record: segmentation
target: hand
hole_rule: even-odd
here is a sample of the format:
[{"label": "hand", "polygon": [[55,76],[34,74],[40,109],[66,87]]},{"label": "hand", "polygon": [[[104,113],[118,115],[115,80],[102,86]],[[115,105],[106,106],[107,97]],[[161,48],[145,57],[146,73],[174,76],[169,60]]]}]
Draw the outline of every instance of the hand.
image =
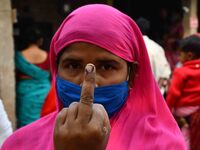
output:
[{"label": "hand", "polygon": [[164,87],[165,89],[169,84],[169,80],[166,78],[159,78],[158,83],[160,87]]},{"label": "hand", "polygon": [[74,102],[67,108],[63,108],[57,117],[54,129],[54,149],[57,150],[101,150],[105,149],[107,144],[110,130],[109,118],[103,106],[99,104],[93,104],[94,95],[95,81],[95,74],[96,72],[94,64],[87,64],[85,71],[85,78],[82,87],[81,97],[80,102]]}]

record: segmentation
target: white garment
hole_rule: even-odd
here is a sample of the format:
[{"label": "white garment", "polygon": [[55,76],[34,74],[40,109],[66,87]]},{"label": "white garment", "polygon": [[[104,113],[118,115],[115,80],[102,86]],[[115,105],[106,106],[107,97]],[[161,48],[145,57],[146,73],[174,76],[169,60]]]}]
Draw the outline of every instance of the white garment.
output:
[{"label": "white garment", "polygon": [[3,143],[8,136],[12,134],[13,130],[12,129],[11,123],[8,118],[7,114],[5,110],[1,99],[0,100],[0,147],[1,147]]},{"label": "white garment", "polygon": [[149,38],[148,36],[144,35],[143,38],[149,55],[151,67],[154,74],[155,78],[157,81],[161,78],[164,78],[169,79],[171,72],[170,66],[165,56],[164,49],[158,44]]}]

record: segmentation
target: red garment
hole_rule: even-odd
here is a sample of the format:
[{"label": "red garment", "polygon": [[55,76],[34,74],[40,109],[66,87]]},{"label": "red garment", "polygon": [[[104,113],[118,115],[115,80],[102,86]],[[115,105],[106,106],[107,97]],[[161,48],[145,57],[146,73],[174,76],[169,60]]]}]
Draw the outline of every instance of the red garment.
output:
[{"label": "red garment", "polygon": [[175,69],[173,74],[171,83],[167,96],[167,103],[170,109],[174,108],[172,107],[190,106],[200,106],[200,59],[196,59],[198,60],[187,61],[189,62],[184,63],[182,67],[178,68]]},{"label": "red garment", "polygon": [[190,146],[191,150],[200,150],[200,146],[199,142],[200,138],[200,129],[199,131],[200,125],[200,108],[199,111],[195,112],[191,117],[191,122],[190,127],[191,131],[190,133],[191,141],[190,139],[191,147]]},{"label": "red garment", "polygon": [[49,71],[50,69],[49,56],[48,56],[46,60],[44,62],[36,64],[33,64],[40,68],[44,70],[45,70]]},{"label": "red garment", "polygon": [[53,83],[53,81],[51,87],[51,88],[46,98],[41,111],[41,117],[45,116],[51,113],[52,112],[56,111],[56,98],[55,87]]}]

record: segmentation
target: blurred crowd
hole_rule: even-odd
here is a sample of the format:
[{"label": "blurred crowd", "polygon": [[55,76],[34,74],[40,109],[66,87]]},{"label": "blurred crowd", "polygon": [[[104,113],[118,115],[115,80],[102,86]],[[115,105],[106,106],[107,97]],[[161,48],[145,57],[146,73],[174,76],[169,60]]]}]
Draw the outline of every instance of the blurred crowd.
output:
[{"label": "blurred crowd", "polygon": [[[173,28],[177,28],[176,26],[172,26],[172,29],[170,29],[168,34],[164,37],[166,38],[165,44],[163,47],[151,39],[149,38],[150,22],[146,19],[141,17],[136,21],[142,33],[148,52],[152,70],[156,80],[171,112],[176,120],[184,136],[188,149],[195,150],[199,150],[200,148],[199,144],[200,134],[199,130],[200,124],[200,88],[199,84],[200,80],[200,34],[194,34],[183,38],[183,30],[181,26],[180,33],[176,33]],[[180,26],[180,23],[177,25]]]}]

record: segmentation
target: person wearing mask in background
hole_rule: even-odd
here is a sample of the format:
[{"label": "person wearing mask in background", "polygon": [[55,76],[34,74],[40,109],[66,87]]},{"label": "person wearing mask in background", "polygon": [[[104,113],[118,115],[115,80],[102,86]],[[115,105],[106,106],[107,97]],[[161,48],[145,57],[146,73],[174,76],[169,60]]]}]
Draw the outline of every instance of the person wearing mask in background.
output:
[{"label": "person wearing mask in background", "polygon": [[174,70],[170,84],[169,90],[167,96],[167,103],[170,109],[174,115],[176,117],[181,129],[185,136],[185,138],[188,144],[188,149],[195,150],[199,150],[200,148],[199,144],[200,134],[200,129],[199,131],[200,123],[200,35],[196,34],[195,35],[191,35],[187,37],[180,41],[179,45],[180,47],[180,61],[182,64],[182,66]]},{"label": "person wearing mask in background", "polygon": [[6,138],[12,134],[13,130],[12,131],[12,126],[10,120],[8,118],[6,111],[5,111],[3,103],[1,97],[0,99],[0,147],[1,147],[3,143],[6,139]]},{"label": "person wearing mask in background", "polygon": [[17,124],[17,128],[24,126],[40,118],[40,112],[43,105],[45,99],[49,91],[50,87],[50,83],[49,62],[48,53],[44,50],[40,48],[42,46],[43,38],[42,34],[40,30],[36,25],[32,25],[23,30],[21,40],[22,44],[22,48],[20,51],[16,51],[15,55],[16,75],[16,110]]},{"label": "person wearing mask in background", "polygon": [[163,95],[166,94],[168,86],[168,81],[170,77],[171,73],[171,71],[170,66],[165,56],[165,53],[163,48],[157,43],[151,39],[149,38],[150,26],[150,22],[146,18],[140,17],[136,20],[136,22],[140,29],[143,35],[144,41],[147,48],[148,53],[152,70],[156,80],[158,83],[161,91]]},{"label": "person wearing mask in background", "polygon": [[56,91],[57,111],[56,111],[25,127],[18,130],[6,140],[1,150],[9,149],[10,150],[16,149],[59,150],[95,150],[131,150],[136,148],[140,150],[144,149],[153,150],[157,149],[160,150],[185,150],[185,144],[179,128],[168,108],[153,76],[151,69],[147,51],[140,30],[131,18],[111,6],[100,4],[92,4],[78,8],[68,15],[55,34],[51,42],[50,57],[52,75]]}]

